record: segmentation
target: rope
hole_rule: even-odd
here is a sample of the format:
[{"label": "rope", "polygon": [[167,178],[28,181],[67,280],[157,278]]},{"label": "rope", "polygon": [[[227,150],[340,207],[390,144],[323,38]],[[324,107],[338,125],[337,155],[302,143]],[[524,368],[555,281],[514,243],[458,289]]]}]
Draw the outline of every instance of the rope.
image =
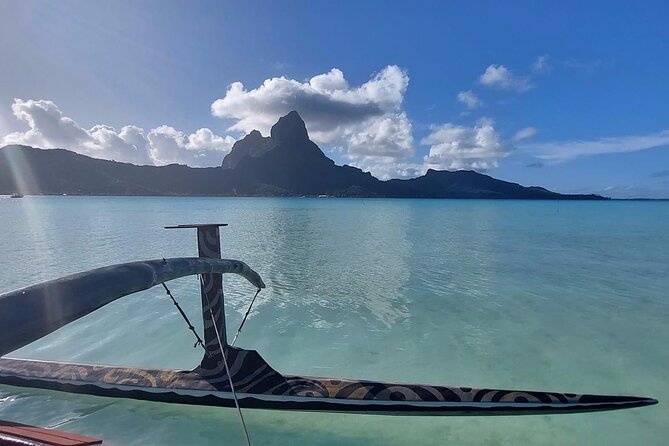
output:
[{"label": "rope", "polygon": [[204,349],[208,356],[210,356],[202,340],[195,330],[195,327],[192,325],[187,316],[168,288],[165,283],[162,283],[163,288],[165,289],[166,293],[171,299],[173,303],[176,307],[184,320],[187,323],[188,327],[192,332],[196,338],[196,342],[193,346],[195,349],[199,344]]},{"label": "rope", "polygon": [[[227,360],[216,322],[207,293],[203,293],[206,299],[210,314],[214,327],[219,347],[223,360],[233,397],[239,416],[245,437],[248,446],[252,446],[244,418],[240,407],[235,389],[232,380]],[[201,284],[204,284],[204,280],[202,275],[200,275]]]},{"label": "rope", "polygon": [[232,341],[231,345],[234,346],[237,339],[249,315],[253,305],[257,297],[261,290],[262,289],[258,288],[253,298],[243,319]]}]

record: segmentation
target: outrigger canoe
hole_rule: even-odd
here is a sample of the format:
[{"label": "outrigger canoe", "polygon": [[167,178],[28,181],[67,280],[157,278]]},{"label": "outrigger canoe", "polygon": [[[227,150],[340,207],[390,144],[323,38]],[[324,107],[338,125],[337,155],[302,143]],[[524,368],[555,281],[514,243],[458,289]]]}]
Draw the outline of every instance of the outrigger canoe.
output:
[{"label": "outrigger canoe", "polygon": [[272,368],[257,351],[235,347],[227,343],[222,282],[222,274],[238,274],[259,290],[265,287],[261,277],[242,261],[221,259],[219,225],[182,225],[177,228],[197,228],[199,257],[162,259],[120,264],[76,274],[0,295],[0,356],[7,354],[44,336],[73,321],[125,296],[189,275],[200,275],[205,354],[199,366],[192,370],[153,369],[31,360],[4,357],[0,359],[0,384],[46,389],[116,398],[128,398],[171,403],[231,407],[237,403],[242,408],[359,413],[391,415],[458,415],[463,416],[553,414],[616,410],[657,404],[655,399],[644,397],[602,395],[393,383],[362,380],[285,375]]}]

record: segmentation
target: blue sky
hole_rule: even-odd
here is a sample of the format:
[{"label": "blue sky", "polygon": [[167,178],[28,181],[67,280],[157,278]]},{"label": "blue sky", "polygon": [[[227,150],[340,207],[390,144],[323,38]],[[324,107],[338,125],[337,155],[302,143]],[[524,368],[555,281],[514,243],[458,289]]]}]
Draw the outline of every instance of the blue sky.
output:
[{"label": "blue sky", "polygon": [[21,142],[43,147],[62,147],[105,158],[159,164],[178,162],[194,165],[218,165],[234,141],[254,127],[265,133],[278,116],[293,107],[301,113],[313,138],[338,164],[354,164],[382,177],[416,175],[428,168],[472,168],[502,179],[569,192],[594,192],[617,197],[669,197],[669,5],[665,2],[409,2],[395,6],[387,2],[56,2],[8,1],[0,3],[0,138],[4,143]]}]

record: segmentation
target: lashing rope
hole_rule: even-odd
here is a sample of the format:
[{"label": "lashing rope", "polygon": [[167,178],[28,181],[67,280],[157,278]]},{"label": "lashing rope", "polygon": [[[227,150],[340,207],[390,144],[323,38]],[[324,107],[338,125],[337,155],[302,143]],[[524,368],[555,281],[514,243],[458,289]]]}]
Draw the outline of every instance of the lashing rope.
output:
[{"label": "lashing rope", "polygon": [[258,288],[254,296],[244,317],[235,335],[231,344],[233,347],[235,343],[247,319],[249,315],[253,305],[257,297],[261,290],[262,289]]},{"label": "lashing rope", "polygon": [[196,338],[196,342],[193,346],[195,349],[199,344],[205,351],[208,358],[210,355],[205,346],[203,341],[197,333],[194,327],[181,307],[174,297],[169,289],[165,283],[162,283],[163,288],[165,289],[166,293],[171,299],[173,303],[176,307],[184,320],[187,323],[188,327],[192,332]]}]

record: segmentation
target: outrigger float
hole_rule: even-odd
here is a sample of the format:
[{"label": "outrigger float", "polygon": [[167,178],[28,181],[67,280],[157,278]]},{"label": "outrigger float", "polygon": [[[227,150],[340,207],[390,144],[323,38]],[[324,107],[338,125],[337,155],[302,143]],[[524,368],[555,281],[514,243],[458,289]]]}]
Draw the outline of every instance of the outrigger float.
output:
[{"label": "outrigger float", "polygon": [[601,395],[392,383],[348,379],[285,375],[272,368],[257,351],[235,347],[227,342],[222,274],[240,274],[259,291],[266,286],[260,276],[242,261],[221,259],[219,225],[180,225],[172,228],[197,228],[199,257],[162,259],[128,263],[91,270],[0,295],[0,357],[24,346],[122,297],[162,284],[171,296],[164,282],[190,275],[200,275],[205,354],[199,366],[192,370],[149,369],[5,358],[0,358],[0,384],[62,391],[118,398],[127,398],[172,403],[244,408],[402,415],[457,415],[462,416],[556,414],[624,409],[657,404],[655,398]]}]

